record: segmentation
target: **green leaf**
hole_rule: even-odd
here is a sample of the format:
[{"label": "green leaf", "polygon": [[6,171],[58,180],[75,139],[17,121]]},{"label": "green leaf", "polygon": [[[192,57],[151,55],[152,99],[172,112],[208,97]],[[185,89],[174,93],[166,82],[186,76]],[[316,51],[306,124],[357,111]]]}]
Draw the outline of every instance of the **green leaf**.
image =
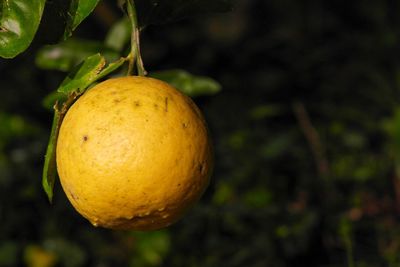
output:
[{"label": "green leaf", "polygon": [[74,92],[82,94],[87,87],[97,80],[107,75],[115,70],[121,66],[125,62],[125,58],[121,58],[117,61],[110,64],[104,69],[106,62],[105,58],[98,53],[94,55],[89,57],[76,67],[64,80],[60,86],[57,91],[62,93],[67,94]]},{"label": "green leaf", "polygon": [[47,69],[54,69],[62,71],[69,71],[75,66],[81,62],[88,57],[96,53],[99,53],[103,55],[107,61],[113,61],[119,59],[119,54],[116,50],[106,47],[102,43],[94,41],[79,39],[71,38],[59,44],[55,45],[47,45],[40,49],[36,55],[36,63],[40,68]]},{"label": "green leaf", "polygon": [[99,1],[100,0],[72,0],[70,6],[70,10],[69,14],[70,16],[67,22],[67,25],[64,34],[64,38],[66,39],[72,35],[72,33],[81,22],[94,10],[97,5]]},{"label": "green leaf", "polygon": [[45,0],[9,0],[1,2],[0,23],[0,56],[6,58],[12,58],[27,49],[34,37],[39,25],[42,16],[45,3]]},{"label": "green leaf", "polygon": [[61,103],[66,101],[68,96],[63,93],[57,91],[53,91],[44,98],[42,102],[43,107],[44,107],[49,110],[53,110],[54,106],[57,101],[58,101]]},{"label": "green leaf", "polygon": [[170,84],[185,94],[192,97],[207,95],[212,95],[218,93],[221,89],[221,85],[214,80],[210,78],[201,76],[195,76],[183,70],[168,70],[166,71],[162,71],[150,73],[149,77],[150,76],[164,81]]},{"label": "green leaf", "polygon": [[52,202],[53,193],[53,189],[57,173],[56,162],[56,149],[58,136],[62,121],[65,115],[70,107],[75,101],[79,95],[79,93],[74,91],[69,93],[67,97],[62,100],[56,102],[54,106],[54,114],[52,126],[49,140],[46,152],[44,165],[42,177],[42,184],[43,188],[47,195],[50,202]]},{"label": "green leaf", "polygon": [[120,59],[116,61],[111,63],[105,68],[95,77],[94,81],[95,81],[102,78],[111,73],[120,67],[124,62],[125,64],[126,58],[120,58]]},{"label": "green leaf", "polygon": [[154,25],[167,23],[189,17],[206,13],[225,12],[232,9],[232,0],[201,0],[203,1],[195,0],[135,0],[139,24],[141,28],[142,28],[148,25],[155,24]]},{"label": "green leaf", "polygon": [[57,90],[58,91],[66,94],[71,93],[75,91],[82,92],[93,82],[95,78],[100,72],[104,67],[106,63],[104,58],[99,53],[89,57],[76,67],[64,80],[60,86]]},{"label": "green leaf", "polygon": [[131,33],[131,26],[129,20],[125,18],[119,21],[113,25],[113,26],[107,34],[106,38],[105,39],[105,43],[107,47],[114,49],[117,51],[122,51],[122,50],[126,44],[130,41]]},{"label": "green leaf", "polygon": [[47,195],[50,202],[52,202],[53,194],[53,190],[55,179],[57,174],[56,165],[56,148],[57,140],[59,129],[61,125],[62,119],[62,115],[56,108],[55,111],[49,140],[46,152],[42,180],[42,185]]}]

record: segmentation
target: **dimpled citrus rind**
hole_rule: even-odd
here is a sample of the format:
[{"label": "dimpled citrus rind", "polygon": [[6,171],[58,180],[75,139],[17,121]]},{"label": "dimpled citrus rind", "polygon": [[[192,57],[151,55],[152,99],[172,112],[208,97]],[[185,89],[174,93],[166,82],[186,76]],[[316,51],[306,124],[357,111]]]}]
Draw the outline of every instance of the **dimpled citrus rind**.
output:
[{"label": "dimpled citrus rind", "polygon": [[192,100],[164,82],[151,78],[134,76],[110,79],[94,86],[75,102],[68,111],[61,125],[57,145],[57,167],[62,187],[74,208],[94,225],[115,229],[153,230],[165,227],[175,222],[200,198],[208,184],[213,164],[211,144],[205,122],[199,110]]}]

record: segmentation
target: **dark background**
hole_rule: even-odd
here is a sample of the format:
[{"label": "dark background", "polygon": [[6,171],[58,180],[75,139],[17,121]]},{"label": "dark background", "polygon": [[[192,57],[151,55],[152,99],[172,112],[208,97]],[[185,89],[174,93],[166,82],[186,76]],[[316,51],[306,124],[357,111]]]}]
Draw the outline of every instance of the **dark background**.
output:
[{"label": "dark background", "polygon": [[[35,52],[50,39],[55,30],[43,24],[33,46],[13,60],[0,60],[0,266],[29,266],[34,267],[73,266],[175,266],[239,267],[290,266],[358,266],[400,266],[400,101],[400,3],[396,1],[339,1],[237,0],[233,12],[199,17],[161,26],[150,26],[143,32],[141,41],[145,65],[148,71],[181,68],[195,74],[209,76],[220,82],[223,91],[215,95],[194,98],[207,118],[215,147],[216,165],[211,184],[200,202],[180,222],[164,230],[144,233],[113,231],[93,227],[73,209],[57,182],[54,203],[50,206],[41,187],[41,171],[50,129],[52,113],[42,106],[42,99],[60,84],[66,73],[41,69],[35,66]],[[103,40],[106,33],[121,15],[114,1],[105,1],[78,29],[74,36],[88,39]]]}]

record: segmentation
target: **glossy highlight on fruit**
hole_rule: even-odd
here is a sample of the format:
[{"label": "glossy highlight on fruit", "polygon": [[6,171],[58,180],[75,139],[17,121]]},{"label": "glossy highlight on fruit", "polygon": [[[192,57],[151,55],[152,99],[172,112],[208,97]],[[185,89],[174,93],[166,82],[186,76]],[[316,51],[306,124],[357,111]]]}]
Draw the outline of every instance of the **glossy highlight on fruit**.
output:
[{"label": "glossy highlight on fruit", "polygon": [[210,140],[205,121],[201,113],[192,100],[163,81],[145,77],[131,76],[106,80],[90,89],[71,106],[62,122],[57,143],[57,168],[62,186],[68,198],[76,210],[94,225],[114,229],[151,230],[165,227],[179,220],[188,209],[201,197],[209,182],[213,164],[213,158]]}]

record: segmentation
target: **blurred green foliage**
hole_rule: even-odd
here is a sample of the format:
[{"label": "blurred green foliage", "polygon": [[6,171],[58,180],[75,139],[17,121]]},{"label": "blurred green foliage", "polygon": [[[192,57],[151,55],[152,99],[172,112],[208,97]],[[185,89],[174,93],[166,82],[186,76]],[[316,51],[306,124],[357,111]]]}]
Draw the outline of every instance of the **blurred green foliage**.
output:
[{"label": "blurred green foliage", "polygon": [[41,68],[46,69],[54,69],[62,71],[67,71],[71,70],[74,66],[78,65],[82,60],[97,53],[101,53],[108,61],[114,61],[118,59],[119,55],[116,51],[104,45],[100,42],[93,41],[89,40],[78,40],[74,38],[71,38],[61,43],[56,45],[49,45],[45,46],[37,53],[36,60],[36,65]]},{"label": "blurred green foliage", "polygon": [[186,71],[177,69],[179,70],[169,70],[154,72],[150,73],[149,76],[167,82],[173,86],[187,95],[194,97],[202,96],[207,95],[213,95],[217,93],[221,90],[221,86],[214,80],[208,77],[195,76],[191,74]]},{"label": "blurred green foliage", "polygon": [[[222,90],[213,96],[202,95],[195,98],[207,118],[215,145],[216,165],[211,185],[200,202],[182,221],[162,231],[141,233],[113,231],[94,228],[74,211],[57,184],[53,206],[48,204],[40,184],[43,158],[51,122],[51,113],[41,106],[43,99],[57,88],[66,75],[58,70],[44,70],[34,66],[36,52],[40,53],[43,43],[39,36],[28,52],[13,60],[0,60],[0,261],[0,266],[178,266],[201,267],[328,266],[371,267],[400,265],[400,188],[399,153],[400,61],[399,56],[400,4],[394,1],[291,1],[287,0],[253,1],[237,0],[235,10],[228,14],[199,18],[163,26],[148,27],[142,36],[143,57],[148,71],[180,69],[199,75],[210,76],[222,85]],[[107,33],[120,20],[118,15],[108,23],[101,12],[97,11],[76,31],[76,37],[103,44],[118,52],[124,51],[125,39],[122,28],[118,44],[111,46]]]}]

